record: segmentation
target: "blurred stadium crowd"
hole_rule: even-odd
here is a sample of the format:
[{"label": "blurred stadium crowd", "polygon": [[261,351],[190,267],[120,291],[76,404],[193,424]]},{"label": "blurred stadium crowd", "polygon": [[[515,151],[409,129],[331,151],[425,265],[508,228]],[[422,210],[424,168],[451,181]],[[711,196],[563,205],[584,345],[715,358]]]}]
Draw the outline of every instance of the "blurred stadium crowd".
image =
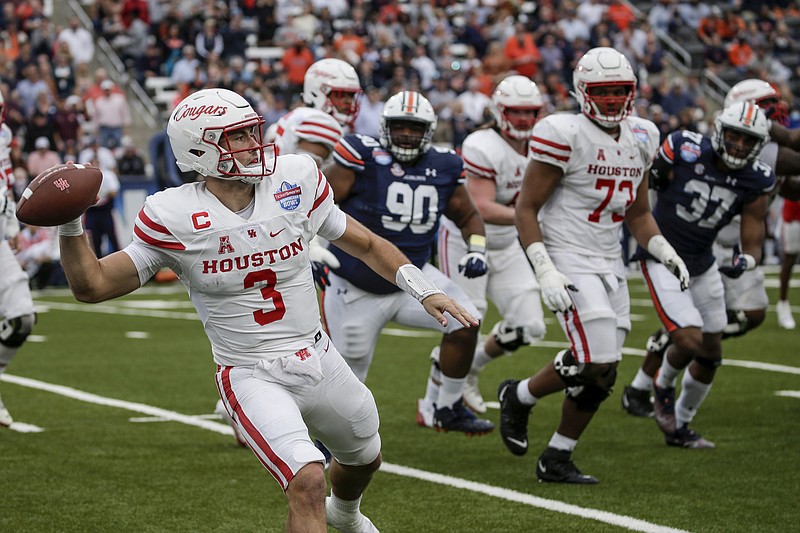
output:
[{"label": "blurred stadium crowd", "polygon": [[[762,78],[776,84],[788,105],[794,123],[800,122],[799,80],[800,76],[800,0],[730,0],[725,2],[592,0],[530,2],[419,0],[401,2],[342,0],[79,0],[92,26],[84,26],[76,15],[62,22],[45,13],[53,4],[45,0],[6,0],[0,13],[0,89],[5,98],[5,120],[15,134],[12,155],[18,193],[42,170],[62,161],[97,162],[102,168],[123,176],[148,174],[162,188],[195,178],[179,174],[165,147],[163,132],[146,132],[153,137],[148,151],[131,141],[132,118],[127,95],[95,61],[96,37],[104,36],[127,69],[126,75],[149,89],[166,111],[191,92],[206,87],[226,87],[244,96],[270,125],[299,104],[305,70],[323,56],[345,59],[357,69],[365,92],[355,130],[377,137],[383,101],[404,88],[423,92],[434,106],[440,122],[433,142],[458,148],[465,137],[486,120],[485,109],[495,84],[513,71],[535,80],[545,99],[546,113],[575,110],[576,102],[570,95],[572,70],[584,51],[597,46],[612,46],[626,55],[638,74],[636,113],[655,122],[664,136],[677,128],[707,133],[717,106],[703,91],[702,77],[710,73],[732,83],[747,78]],[[703,61],[686,76],[675,76],[657,34],[658,30],[683,45],[699,45]]]}]

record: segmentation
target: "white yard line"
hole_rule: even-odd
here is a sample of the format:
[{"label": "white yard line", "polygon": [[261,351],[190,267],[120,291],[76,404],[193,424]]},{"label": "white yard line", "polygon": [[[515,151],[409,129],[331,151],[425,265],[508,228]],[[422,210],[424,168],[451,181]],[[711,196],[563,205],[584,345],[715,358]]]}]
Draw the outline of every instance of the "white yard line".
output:
[{"label": "white yard line", "polygon": [[800,399],[800,391],[794,390],[783,390],[781,391],[776,391],[775,394],[777,396],[788,397],[798,399]]},{"label": "white yard line", "polygon": [[[449,476],[384,462],[381,467],[381,472],[412,478],[487,495],[497,498],[555,512],[576,516],[625,528],[634,531],[661,533],[686,533],[682,530],[660,525],[626,516],[534,496],[529,494]],[[49,392],[92,404],[103,405],[145,414],[157,418],[177,422],[228,435],[233,435],[233,429],[226,424],[211,422],[197,416],[186,415],[144,404],[108,398],[71,388],[4,373],[0,377],[4,381],[18,385]]]}]

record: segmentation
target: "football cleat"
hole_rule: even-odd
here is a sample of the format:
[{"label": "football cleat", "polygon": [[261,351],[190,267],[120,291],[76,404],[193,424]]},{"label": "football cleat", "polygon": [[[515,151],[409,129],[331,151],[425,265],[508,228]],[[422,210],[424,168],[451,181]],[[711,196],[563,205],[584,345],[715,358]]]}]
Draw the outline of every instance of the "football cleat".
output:
[{"label": "football cleat", "polygon": [[692,449],[711,449],[715,448],[715,444],[712,442],[705,439],[688,427],[685,423],[683,426],[671,434],[665,435],[665,440],[667,445]]},{"label": "football cleat", "polygon": [[467,375],[462,391],[463,400],[467,407],[475,413],[482,414],[486,413],[487,407],[478,386],[478,375],[471,372]]},{"label": "football cleat", "polygon": [[656,383],[658,374],[657,372],[653,382],[654,391],[654,417],[661,431],[666,435],[670,435],[676,431],[675,406],[675,387],[665,388],[660,388]]},{"label": "football cleat", "polygon": [[534,406],[524,405],[519,401],[516,390],[520,380],[504,380],[498,388],[498,397],[500,405],[500,433],[503,442],[512,454],[520,456],[526,454],[528,450],[528,439],[527,430],[530,413]]},{"label": "football cleat", "polygon": [[646,350],[659,356],[659,357],[663,357],[664,352],[671,343],[671,338],[668,332],[665,329],[661,328],[648,337],[646,343]]},{"label": "football cleat", "polygon": [[417,413],[416,420],[418,425],[422,427],[433,428],[434,426],[433,420],[434,412],[434,407],[423,399],[417,399]]},{"label": "football cleat", "polygon": [[335,507],[332,503],[330,497],[326,497],[325,507],[326,509],[326,523],[341,533],[379,533],[379,531],[368,518],[359,511],[352,513],[345,512]]},{"label": "football cleat", "polygon": [[784,300],[777,301],[776,307],[778,318],[779,326],[784,329],[789,330],[795,329],[796,325],[794,318],[793,319],[791,308],[788,301]]},{"label": "football cleat", "polygon": [[647,417],[652,418],[654,415],[653,403],[651,397],[650,391],[638,389],[631,386],[625,386],[621,399],[623,409],[631,415],[639,417]]},{"label": "football cleat", "polygon": [[0,396],[0,427],[9,427],[13,423],[13,419],[4,404]]},{"label": "football cleat", "polygon": [[566,450],[559,450],[554,448],[548,447],[542,454],[537,461],[536,474],[540,482],[566,483],[575,484],[595,484],[600,483],[598,479],[592,476],[583,474],[576,466],[571,459],[571,452]]},{"label": "football cleat", "polygon": [[494,425],[491,421],[479,418],[463,405],[463,401],[460,399],[451,407],[436,408],[433,415],[433,425],[436,430],[444,432],[453,431],[462,432],[470,436],[476,436],[486,434],[494,430]]},{"label": "football cleat", "polygon": [[214,412],[222,418],[233,429],[234,435],[236,439],[238,444],[243,447],[247,447],[247,444],[240,431],[238,426],[228,414],[223,403],[221,399],[216,404]]}]

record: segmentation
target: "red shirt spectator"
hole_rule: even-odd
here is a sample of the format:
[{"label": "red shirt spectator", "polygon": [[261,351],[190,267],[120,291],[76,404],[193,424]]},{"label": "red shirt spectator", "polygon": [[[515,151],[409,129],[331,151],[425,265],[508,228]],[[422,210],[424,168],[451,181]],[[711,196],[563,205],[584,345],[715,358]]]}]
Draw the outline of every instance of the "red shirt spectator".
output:
[{"label": "red shirt spectator", "polygon": [[541,56],[539,50],[534,41],[533,36],[529,33],[517,30],[516,34],[510,37],[506,40],[504,52],[506,56],[511,60],[512,66],[520,75],[533,78],[538,70],[538,66],[541,61]]},{"label": "red shirt spectator", "polygon": [[631,8],[620,0],[614,0],[607,10],[607,17],[618,27],[621,32],[627,29],[632,21],[636,18]]},{"label": "red shirt spectator", "polygon": [[304,41],[298,41],[284,52],[281,62],[290,84],[302,87],[305,74],[310,65],[314,63],[315,59],[313,54]]},{"label": "red shirt spectator", "polygon": [[728,58],[731,65],[736,68],[743,68],[749,64],[753,57],[753,50],[745,38],[740,38],[731,44],[728,49]]}]

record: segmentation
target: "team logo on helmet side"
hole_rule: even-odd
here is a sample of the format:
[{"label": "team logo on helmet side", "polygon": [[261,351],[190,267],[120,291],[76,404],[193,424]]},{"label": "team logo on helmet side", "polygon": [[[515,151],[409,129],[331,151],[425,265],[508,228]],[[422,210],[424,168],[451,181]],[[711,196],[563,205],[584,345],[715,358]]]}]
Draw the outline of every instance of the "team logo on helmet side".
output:
[{"label": "team logo on helmet side", "polygon": [[[177,107],[174,115],[174,119],[176,122],[188,117],[191,120],[196,120],[204,115],[218,116],[218,117],[226,115],[227,110],[227,106],[214,106],[210,105],[190,106],[187,104]],[[247,115],[243,118],[249,118]]]}]

